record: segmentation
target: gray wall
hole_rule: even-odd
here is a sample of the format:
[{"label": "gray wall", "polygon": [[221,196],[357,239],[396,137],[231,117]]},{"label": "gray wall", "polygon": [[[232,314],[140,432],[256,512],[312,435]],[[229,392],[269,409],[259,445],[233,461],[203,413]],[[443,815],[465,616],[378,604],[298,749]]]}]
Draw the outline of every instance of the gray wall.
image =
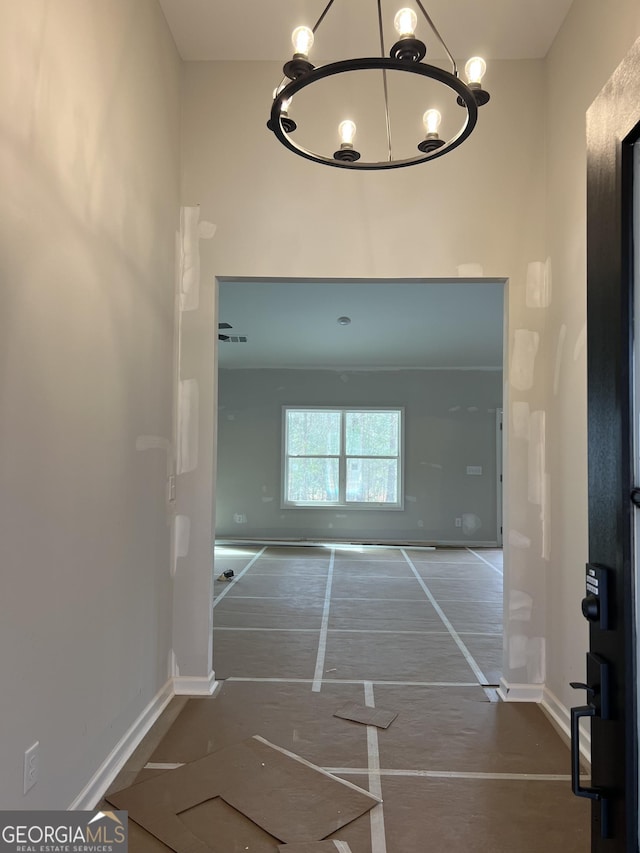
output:
[{"label": "gray wall", "polygon": [[[497,371],[455,371],[407,370],[399,371],[255,370],[219,369],[219,417],[216,534],[220,537],[359,539],[434,542],[496,542],[496,409],[502,406],[502,373]],[[281,433],[282,405],[310,405],[401,406],[405,408],[405,510],[348,510],[340,508],[281,509]],[[483,476],[466,475],[466,465],[482,466]],[[454,518],[464,518],[464,528],[456,528]]]},{"label": "gray wall", "polygon": [[[172,586],[166,500],[167,455],[164,449],[137,450],[142,436],[156,436],[160,445],[171,441],[175,236],[179,221],[180,60],[156,0],[58,0],[54,2],[3,2],[0,52],[4,59],[0,101],[0,277],[3,293],[0,329],[2,408],[0,443],[2,586],[0,597],[0,639],[3,690],[0,741],[0,807],[51,810],[68,807],[142,713],[167,684],[172,640]],[[23,751],[38,739],[40,743],[40,780],[23,796]]]}]

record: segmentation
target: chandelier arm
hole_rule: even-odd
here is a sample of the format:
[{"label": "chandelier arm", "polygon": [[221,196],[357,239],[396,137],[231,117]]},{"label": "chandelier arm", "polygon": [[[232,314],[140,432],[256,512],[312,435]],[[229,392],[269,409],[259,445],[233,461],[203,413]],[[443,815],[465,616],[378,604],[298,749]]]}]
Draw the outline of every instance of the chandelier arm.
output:
[{"label": "chandelier arm", "polygon": [[[393,162],[392,148],[388,90],[387,77],[387,71],[383,67],[382,71],[383,79],[383,86],[385,105],[385,112],[389,162]],[[381,58],[386,56],[384,41],[384,35],[382,13],[381,0],[377,0],[378,12],[378,18],[381,53]]]},{"label": "chandelier arm", "polygon": [[329,0],[325,8],[320,17],[312,29],[313,33],[315,33],[333,4],[335,0]]},{"label": "chandelier arm", "polygon": [[458,77],[458,71],[456,62],[443,39],[438,31],[429,15],[420,0],[416,0],[416,3],[426,19],[432,31],[443,47],[451,62],[454,76]]}]

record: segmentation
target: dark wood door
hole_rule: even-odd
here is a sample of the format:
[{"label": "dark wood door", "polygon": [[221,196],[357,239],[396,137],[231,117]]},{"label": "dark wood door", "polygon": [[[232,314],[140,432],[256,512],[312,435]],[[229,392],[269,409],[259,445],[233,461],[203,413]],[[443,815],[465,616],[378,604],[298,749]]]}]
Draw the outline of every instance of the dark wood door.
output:
[{"label": "dark wood door", "polygon": [[578,718],[582,715],[591,717],[592,777],[590,784],[580,785],[574,773],[574,791],[592,799],[592,852],[638,851],[638,803],[636,633],[634,530],[636,508],[633,501],[636,473],[638,417],[634,410],[634,364],[640,365],[634,355],[634,285],[640,289],[640,279],[635,281],[634,233],[640,236],[640,223],[634,215],[634,179],[640,183],[640,171],[634,168],[634,145],[640,134],[640,39],[588,111],[587,234],[588,423],[589,485],[589,564],[586,568],[583,613],[590,623],[590,645],[586,664],[581,707],[573,710],[574,765],[577,757]]}]

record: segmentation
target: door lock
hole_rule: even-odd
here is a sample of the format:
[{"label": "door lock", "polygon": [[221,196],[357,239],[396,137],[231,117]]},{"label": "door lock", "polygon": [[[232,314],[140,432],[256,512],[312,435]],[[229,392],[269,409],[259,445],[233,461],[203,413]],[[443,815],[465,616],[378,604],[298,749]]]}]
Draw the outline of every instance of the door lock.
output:
[{"label": "door lock", "polygon": [[581,603],[582,613],[589,622],[603,630],[609,630],[608,595],[608,576],[607,569],[596,564],[586,564],[586,594]]}]

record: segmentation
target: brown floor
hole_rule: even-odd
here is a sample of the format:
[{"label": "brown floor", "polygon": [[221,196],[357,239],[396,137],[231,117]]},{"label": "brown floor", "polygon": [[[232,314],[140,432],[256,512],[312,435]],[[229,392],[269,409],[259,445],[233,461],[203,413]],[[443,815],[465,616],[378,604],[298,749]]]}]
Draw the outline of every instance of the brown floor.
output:
[{"label": "brown floor", "polygon": [[[589,849],[588,804],[573,797],[569,786],[569,752],[536,705],[498,702],[493,686],[499,681],[502,655],[502,556],[500,550],[434,550],[354,547],[266,547],[246,545],[216,549],[215,574],[233,568],[234,581],[215,583],[214,624],[214,669],[222,685],[211,699],[174,700],[113,785],[114,790],[168,770],[163,765],[188,762],[256,734],[382,797],[384,802],[337,833],[334,837],[348,842],[353,853],[421,853],[425,851],[496,851],[500,853],[585,853]],[[215,850],[215,823],[233,826],[234,851],[276,851],[278,842],[219,800],[184,814],[184,821],[207,837]],[[399,713],[386,731],[332,716],[346,702],[370,703]],[[132,823],[130,848],[134,853],[169,849]]]}]

